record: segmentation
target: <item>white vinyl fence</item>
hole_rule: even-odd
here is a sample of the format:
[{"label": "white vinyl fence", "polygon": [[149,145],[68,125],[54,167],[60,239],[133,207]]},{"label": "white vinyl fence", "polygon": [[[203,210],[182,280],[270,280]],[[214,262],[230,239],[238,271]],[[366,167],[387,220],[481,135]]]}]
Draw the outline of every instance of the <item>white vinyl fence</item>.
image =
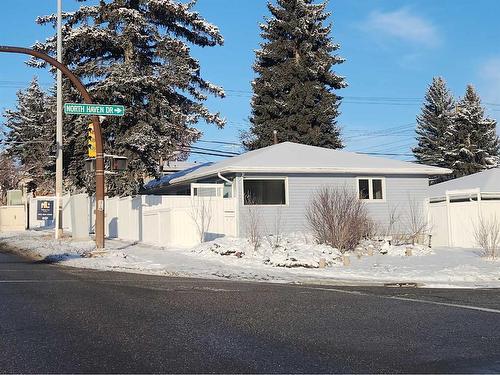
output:
[{"label": "white vinyl fence", "polygon": [[432,232],[432,246],[446,246],[470,248],[478,247],[475,240],[474,232],[479,226],[481,218],[486,221],[496,218],[500,221],[500,194],[496,193],[482,193],[477,190],[471,190],[467,191],[459,191],[447,192],[445,197],[431,199],[429,205],[429,213]]},{"label": "white vinyl fence", "polygon": [[25,209],[24,205],[17,205],[13,206],[0,206],[0,231],[21,231],[25,229],[25,222],[26,218],[25,213]]},{"label": "white vinyl fence", "polygon": [[[205,241],[228,235],[233,236],[237,234],[236,200],[231,198],[213,197],[169,196],[141,195],[143,196],[106,198],[105,207],[105,233],[107,237],[147,243],[159,246],[193,246],[201,242],[202,234]],[[86,195],[83,203],[80,195],[71,197],[67,196],[63,198],[63,230],[71,232],[75,232],[74,228],[77,222],[79,227],[84,226],[88,228],[88,232],[93,232],[95,218],[94,214],[95,202]],[[51,197],[40,197],[31,199],[30,204],[30,228],[53,227],[55,223],[36,220],[37,199],[55,199]]]}]

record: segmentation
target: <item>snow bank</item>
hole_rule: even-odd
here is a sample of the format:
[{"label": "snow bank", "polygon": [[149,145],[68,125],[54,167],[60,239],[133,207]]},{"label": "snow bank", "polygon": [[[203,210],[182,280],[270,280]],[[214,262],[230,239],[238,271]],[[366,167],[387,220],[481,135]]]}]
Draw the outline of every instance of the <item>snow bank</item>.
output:
[{"label": "snow bank", "polygon": [[[325,245],[315,243],[313,237],[307,234],[294,233],[278,238],[271,236],[263,238],[256,250],[246,238],[223,237],[197,246],[191,250],[196,253],[203,253],[208,255],[229,256],[234,256],[239,259],[243,258],[257,260],[265,264],[278,267],[290,267],[319,268],[321,259],[325,267],[343,264],[342,254],[338,249]],[[419,245],[406,245],[392,246],[388,242],[363,240],[354,252],[348,252],[344,255],[360,257],[376,253],[385,255],[389,257],[405,257],[410,250],[412,256],[424,256],[433,254],[433,250],[425,246]]]},{"label": "snow bank", "polygon": [[319,245],[311,243],[311,239],[306,236],[300,236],[296,235],[282,238],[276,238],[270,237],[263,239],[261,245],[256,249],[251,245],[247,239],[239,238],[224,237],[213,241],[204,243],[191,250],[196,253],[212,254],[220,256],[234,256],[240,259],[244,258],[244,260],[251,259],[267,265],[282,267],[294,267],[315,268],[319,267],[320,259],[324,259],[325,265],[331,265],[340,262],[341,254],[338,250],[325,245]]},{"label": "snow bank", "polygon": [[[185,277],[218,278],[253,281],[347,285],[397,283],[416,283],[436,287],[500,287],[500,260],[493,260],[482,257],[477,249],[439,248],[431,249],[421,246],[392,246],[385,242],[365,241],[350,255],[350,266],[344,266],[340,252],[327,246],[315,244],[310,237],[300,234],[291,235],[284,238],[264,238],[261,245],[256,251],[246,239],[224,237],[202,244],[192,249],[166,248],[117,240],[106,240],[106,253],[96,258],[85,258],[86,253],[94,249],[94,243],[90,241],[53,240],[53,232],[40,232],[29,231],[20,233],[0,233],[0,246],[5,245],[17,248],[19,253],[68,266],[103,270]],[[411,256],[407,256],[407,250],[411,250]]]}]

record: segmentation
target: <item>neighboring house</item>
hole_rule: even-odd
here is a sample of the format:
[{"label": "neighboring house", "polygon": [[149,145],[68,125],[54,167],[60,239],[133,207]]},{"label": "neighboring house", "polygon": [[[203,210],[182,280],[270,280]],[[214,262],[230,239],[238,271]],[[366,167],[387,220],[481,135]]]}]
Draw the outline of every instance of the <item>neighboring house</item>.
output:
[{"label": "neighboring house", "polygon": [[263,229],[273,233],[278,222],[283,232],[303,231],[307,229],[306,210],[316,191],[324,187],[346,187],[355,191],[359,198],[364,200],[371,217],[382,226],[387,224],[391,210],[397,209],[404,213],[411,204],[416,204],[421,210],[428,196],[428,184],[429,176],[448,174],[450,170],[436,167],[342,151],[310,146],[288,142],[278,144],[252,151],[214,163],[202,164],[146,184],[145,194],[170,195],[214,196],[228,198],[236,198],[237,233],[241,236],[245,235],[248,221],[247,216],[251,210],[258,215]]},{"label": "neighboring house", "polygon": [[[195,162],[179,161],[165,161],[161,167],[161,171],[160,169],[161,176],[165,176],[185,170],[189,168],[194,167],[198,165],[200,165]],[[149,176],[145,178],[145,182],[147,183],[153,180],[154,180],[154,176]]]},{"label": "neighboring house", "polygon": [[199,164],[195,162],[181,161],[165,161],[163,164],[162,170],[161,171],[163,176],[172,174],[183,170],[197,166]]},{"label": "neighboring house", "polygon": [[429,190],[430,206],[430,217],[432,225],[433,243],[437,246],[472,247],[478,247],[474,232],[479,229],[481,218],[486,223],[496,219],[500,223],[500,167],[487,170],[430,186]]}]

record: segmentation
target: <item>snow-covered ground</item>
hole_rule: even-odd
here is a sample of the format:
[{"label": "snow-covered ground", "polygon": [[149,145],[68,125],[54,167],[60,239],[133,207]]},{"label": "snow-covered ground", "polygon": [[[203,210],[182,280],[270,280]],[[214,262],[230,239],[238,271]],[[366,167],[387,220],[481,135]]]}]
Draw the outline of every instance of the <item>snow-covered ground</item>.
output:
[{"label": "snow-covered ground", "polygon": [[[16,248],[18,253],[69,266],[105,270],[110,270],[172,276],[220,278],[261,281],[336,284],[349,284],[418,283],[428,287],[500,287],[500,261],[481,257],[479,251],[474,249],[442,248],[431,249],[421,246],[391,246],[385,243],[363,242],[349,258],[350,265],[345,265],[339,250],[323,245],[317,245],[309,236],[298,234],[278,240],[272,238],[264,239],[258,249],[254,250],[245,238],[222,238],[202,244],[192,249],[164,248],[116,240],[106,240],[106,254],[96,257],[86,257],[87,252],[94,250],[94,243],[90,241],[54,240],[51,232],[28,231],[17,233],[0,233],[0,243]],[[407,257],[406,252],[411,249],[411,255]]]}]

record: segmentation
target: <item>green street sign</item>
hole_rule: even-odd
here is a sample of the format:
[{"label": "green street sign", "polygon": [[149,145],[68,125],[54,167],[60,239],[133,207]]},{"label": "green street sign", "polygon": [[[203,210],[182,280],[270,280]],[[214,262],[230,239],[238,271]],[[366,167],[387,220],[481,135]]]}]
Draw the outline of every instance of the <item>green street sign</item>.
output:
[{"label": "green street sign", "polygon": [[70,115],[87,115],[110,116],[123,116],[125,111],[125,107],[121,105],[110,105],[90,104],[66,103],[64,103],[64,113]]}]

